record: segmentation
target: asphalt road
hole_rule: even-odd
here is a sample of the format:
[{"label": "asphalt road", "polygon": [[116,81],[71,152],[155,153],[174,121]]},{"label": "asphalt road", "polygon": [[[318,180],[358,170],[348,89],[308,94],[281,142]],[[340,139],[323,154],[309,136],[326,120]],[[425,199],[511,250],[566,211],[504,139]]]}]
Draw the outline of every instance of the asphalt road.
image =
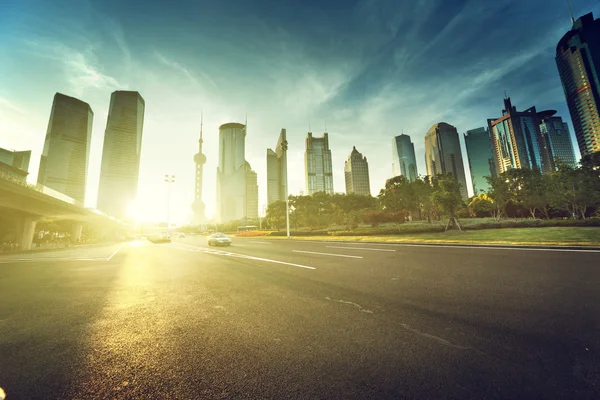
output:
[{"label": "asphalt road", "polygon": [[600,251],[567,251],[313,242],[235,238],[232,248],[208,248],[203,237],[187,237],[162,246],[144,242],[0,257],[0,386],[7,392],[7,400],[68,398],[167,399],[353,399],[448,398],[463,399],[600,398]]}]

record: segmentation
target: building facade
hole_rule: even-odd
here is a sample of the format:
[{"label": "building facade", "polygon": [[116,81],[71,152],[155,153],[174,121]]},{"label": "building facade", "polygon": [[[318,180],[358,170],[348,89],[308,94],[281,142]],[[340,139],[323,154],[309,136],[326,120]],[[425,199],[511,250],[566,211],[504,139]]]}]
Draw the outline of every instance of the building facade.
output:
[{"label": "building facade", "polygon": [[464,138],[467,152],[467,155],[473,188],[473,193],[476,195],[482,192],[488,192],[489,186],[486,177],[490,177],[495,176],[495,168],[488,128],[480,127],[480,128],[469,130],[464,134]]},{"label": "building facade", "polygon": [[31,155],[31,151],[16,151],[0,148],[0,173],[14,180],[21,182],[25,182],[29,173],[29,166]]},{"label": "building facade", "polygon": [[141,95],[134,91],[114,91],[111,96],[108,118],[105,132],[101,166],[97,208],[109,215],[123,220],[128,219],[128,212],[137,196],[137,192],[144,120],[145,102]]},{"label": "building facade", "polygon": [[562,118],[557,116],[553,116],[554,111],[547,111],[539,114],[540,118],[540,131],[545,143],[546,149],[549,153],[549,159],[552,166],[552,170],[556,170],[560,164],[572,167],[576,167],[577,163],[571,138],[569,129],[567,123],[563,122]]},{"label": "building facade", "polygon": [[250,165],[245,159],[245,148],[246,126],[238,123],[227,123],[219,126],[219,164],[217,170],[217,203],[216,218],[218,223],[226,223],[232,221],[258,217],[258,189],[256,173],[251,169]]},{"label": "building facade", "polygon": [[54,97],[38,173],[38,183],[83,203],[85,199],[85,194],[93,120],[93,111],[88,104],[80,100],[57,92]]},{"label": "building facade", "polygon": [[418,176],[417,166],[414,147],[409,135],[402,134],[393,138],[392,148],[393,152],[392,157],[392,162],[393,176],[397,176],[401,175],[412,181],[416,180]]},{"label": "building facade", "polygon": [[312,132],[308,132],[306,140],[305,163],[306,187],[306,194],[311,195],[317,192],[324,192],[328,194],[334,194],[333,184],[332,163],[331,151],[329,147],[328,134],[324,133],[323,137],[317,138],[312,136]]},{"label": "building facade", "polygon": [[494,119],[488,119],[488,127],[490,134],[494,164],[498,175],[510,169],[529,168],[534,168],[546,173],[553,170],[548,147],[540,130],[540,115],[534,106],[522,111],[517,111],[511,102],[510,98],[505,98],[502,117]]},{"label": "building facade", "polygon": [[371,195],[370,186],[369,172],[367,158],[357,151],[356,147],[354,147],[344,166],[346,191],[347,194]]},{"label": "building facade", "polygon": [[555,58],[565,95],[581,155],[584,156],[600,150],[600,19],[594,19],[593,14],[589,13],[583,16],[573,23],[572,29],[563,36],[557,45]]},{"label": "building facade", "polygon": [[468,199],[468,193],[463,161],[459,138],[457,129],[453,126],[444,122],[440,122],[432,126],[425,136],[425,150],[427,174],[430,176],[435,176],[441,174],[452,174],[460,184],[461,195],[464,199]]},{"label": "building facade", "polygon": [[271,149],[267,149],[267,205],[268,205],[276,201],[285,201],[288,193],[287,184],[287,147],[286,130],[282,128],[275,151]]}]

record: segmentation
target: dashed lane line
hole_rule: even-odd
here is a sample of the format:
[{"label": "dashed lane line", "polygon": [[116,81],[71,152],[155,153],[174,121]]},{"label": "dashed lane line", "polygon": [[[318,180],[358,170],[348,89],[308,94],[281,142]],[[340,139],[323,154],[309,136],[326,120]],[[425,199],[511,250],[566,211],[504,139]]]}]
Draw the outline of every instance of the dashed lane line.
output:
[{"label": "dashed lane line", "polygon": [[300,253],[312,254],[329,256],[342,257],[351,258],[362,259],[363,257],[362,256],[358,256],[339,254],[331,253],[315,252],[299,250],[292,250],[293,252]]},{"label": "dashed lane line", "polygon": [[328,248],[342,249],[359,250],[377,251],[388,252],[396,252],[396,250],[392,249],[385,249],[373,248],[353,247],[332,246],[331,246],[325,246]]}]

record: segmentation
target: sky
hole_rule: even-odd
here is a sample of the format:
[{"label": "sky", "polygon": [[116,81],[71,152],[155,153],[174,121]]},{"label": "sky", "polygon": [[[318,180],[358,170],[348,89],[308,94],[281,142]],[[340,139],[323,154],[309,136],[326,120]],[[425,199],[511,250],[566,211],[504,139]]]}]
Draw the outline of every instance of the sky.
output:
[{"label": "sky", "polygon": [[[215,214],[218,127],[225,122],[248,122],[246,158],[258,175],[260,214],[266,205],[266,149],[275,147],[281,128],[287,129],[290,194],[299,194],[305,187],[304,166],[305,138],[310,126],[315,137],[328,130],[334,168],[334,191],[345,192],[343,166],[354,145],[369,161],[372,194],[376,196],[392,173],[392,137],[405,132],[414,141],[419,173],[425,175],[424,136],[433,124],[444,121],[457,127],[461,137],[465,169],[469,171],[462,133],[487,124],[487,119],[501,116],[505,90],[520,111],[534,105],[539,109],[554,109],[572,126],[554,59],[556,43],[571,25],[564,0],[491,1],[471,0],[291,0],[287,1],[207,0],[164,1],[160,0],[5,0],[0,3],[0,147],[33,152],[28,181],[35,183],[54,93],[58,92],[79,98],[92,106],[94,117],[85,206],[96,206],[103,139],[111,93],[116,90],[137,90],[144,97],[146,105],[136,214],[140,219],[157,222],[166,220],[167,191],[164,174],[176,175],[176,181],[171,187],[171,220],[182,225],[191,219],[195,168],[193,157],[197,150],[201,113],[204,121],[204,152],[208,157],[204,170],[204,198],[209,218]],[[589,12],[600,17],[600,2],[593,0],[571,0],[574,18]]]}]

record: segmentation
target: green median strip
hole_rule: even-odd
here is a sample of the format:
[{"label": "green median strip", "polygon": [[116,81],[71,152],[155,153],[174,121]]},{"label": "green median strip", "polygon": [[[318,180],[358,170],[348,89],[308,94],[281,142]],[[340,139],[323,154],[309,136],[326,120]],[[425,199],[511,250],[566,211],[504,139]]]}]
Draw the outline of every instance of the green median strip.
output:
[{"label": "green median strip", "polygon": [[[522,245],[567,246],[600,246],[600,227],[554,227],[552,228],[513,228],[465,231],[463,232],[453,231],[436,233],[392,235],[337,236],[333,235],[313,236],[291,236],[297,240],[321,240],[347,242],[371,242],[394,243],[425,243],[460,244],[489,244]],[[286,240],[286,237],[267,236],[262,239]]]}]

